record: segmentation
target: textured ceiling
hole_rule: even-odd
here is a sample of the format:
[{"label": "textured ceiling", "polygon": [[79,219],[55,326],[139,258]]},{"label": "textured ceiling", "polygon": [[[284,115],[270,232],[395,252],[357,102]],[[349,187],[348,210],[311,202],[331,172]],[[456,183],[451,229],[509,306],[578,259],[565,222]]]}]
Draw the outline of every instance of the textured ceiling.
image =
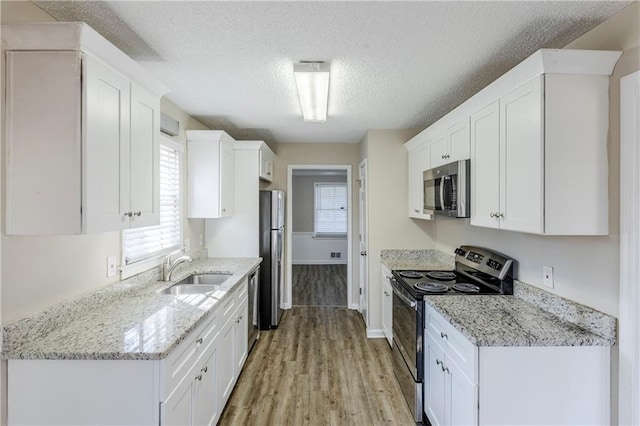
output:
[{"label": "textured ceiling", "polygon": [[[318,2],[189,2],[185,1],[103,2],[96,1],[82,2],[40,1],[35,3],[58,20],[81,20],[86,22],[164,81],[172,89],[167,98],[210,127],[225,130],[238,139],[261,139],[272,142],[359,142],[367,129],[426,127],[541,47],[562,47],[626,6],[629,2],[608,1],[428,2]],[[327,123],[306,123],[302,120],[292,72],[293,63],[303,60],[318,60],[331,62],[329,117]]]}]

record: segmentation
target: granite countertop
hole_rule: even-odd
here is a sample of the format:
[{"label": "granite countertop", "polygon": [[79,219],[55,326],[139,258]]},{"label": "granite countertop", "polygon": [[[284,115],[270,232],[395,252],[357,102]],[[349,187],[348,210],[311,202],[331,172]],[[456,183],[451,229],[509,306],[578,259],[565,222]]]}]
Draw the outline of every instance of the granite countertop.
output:
[{"label": "granite countertop", "polygon": [[[526,283],[514,279],[514,296],[486,295],[439,295],[425,296],[425,302],[431,306],[476,346],[612,346],[616,340],[616,318]],[[410,269],[415,270],[453,270],[455,265],[454,256],[437,250],[381,250],[381,263],[392,270]]]},{"label": "granite countertop", "polygon": [[[177,266],[172,282],[159,281],[157,273],[151,280],[145,282],[117,283],[85,297],[56,306],[38,315],[4,327],[3,359],[155,360],[165,358],[189,333],[197,327],[220,302],[226,299],[239,282],[260,264],[261,258],[202,258]],[[159,293],[188,275],[207,272],[234,273],[213,293],[173,295]]]},{"label": "granite countertop", "polygon": [[612,346],[616,339],[603,337],[562,319],[514,296],[479,295],[470,296],[425,296],[424,301],[439,313],[476,346]]}]

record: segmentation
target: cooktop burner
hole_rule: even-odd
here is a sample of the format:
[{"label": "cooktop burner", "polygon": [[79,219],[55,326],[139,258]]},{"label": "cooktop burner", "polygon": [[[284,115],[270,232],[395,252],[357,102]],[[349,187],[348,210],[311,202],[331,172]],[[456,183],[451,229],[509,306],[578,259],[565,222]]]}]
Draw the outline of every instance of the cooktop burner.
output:
[{"label": "cooktop burner", "polygon": [[419,282],[413,285],[418,289],[430,293],[441,293],[446,292],[450,289],[445,285],[440,283],[426,282]]},{"label": "cooktop burner", "polygon": [[479,293],[480,291],[480,287],[473,284],[467,283],[457,283],[459,284],[455,284],[451,287],[458,292],[467,293]]},{"label": "cooktop burner", "polygon": [[433,271],[425,273],[427,274],[425,275],[429,278],[440,280],[452,280],[456,278],[456,274],[454,272],[444,271]]},{"label": "cooktop burner", "polygon": [[418,278],[422,278],[425,276],[421,273],[416,271],[402,271],[398,273],[400,274],[399,275],[406,278],[411,278],[415,279]]}]

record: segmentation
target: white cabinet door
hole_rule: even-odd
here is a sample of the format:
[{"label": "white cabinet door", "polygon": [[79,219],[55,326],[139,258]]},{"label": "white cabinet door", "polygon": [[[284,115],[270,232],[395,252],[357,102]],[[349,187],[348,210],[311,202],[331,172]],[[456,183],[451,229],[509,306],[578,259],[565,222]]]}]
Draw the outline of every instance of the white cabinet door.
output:
[{"label": "white cabinet door", "polygon": [[138,227],[156,225],[160,223],[159,178],[160,161],[159,156],[159,137],[160,99],[136,84],[131,82],[131,135],[130,158],[130,210],[133,214],[131,221],[131,227]]},{"label": "white cabinet door", "polygon": [[478,425],[478,402],[477,398],[478,392],[478,387],[464,375],[454,362],[447,358],[445,372],[447,376],[447,389],[446,393],[450,400],[447,406],[447,410],[448,418],[446,424],[454,426]]},{"label": "white cabinet door", "polygon": [[499,220],[496,215],[500,210],[499,188],[500,152],[499,102],[497,101],[471,116],[471,214],[470,221],[471,225],[499,228]]},{"label": "white cabinet door", "polygon": [[234,195],[234,160],[233,141],[230,137],[229,139],[224,138],[221,140],[220,153],[220,190],[221,198],[220,217],[228,217],[233,215]]},{"label": "white cabinet door", "polygon": [[191,377],[187,377],[169,397],[165,402],[161,403],[161,415],[160,424],[163,426],[184,426],[193,424],[193,408],[194,382]]},{"label": "white cabinet door", "polygon": [[218,394],[219,402],[218,406],[222,409],[225,405],[233,389],[235,377],[235,365],[234,354],[236,326],[237,318],[234,316],[227,321],[224,327],[220,332],[218,346],[220,349],[218,356]]},{"label": "white cabinet door", "polygon": [[392,292],[391,285],[389,281],[391,278],[391,272],[383,266],[382,269],[382,288],[383,292],[382,299],[382,326],[383,332],[390,346],[392,346],[392,313],[393,309],[392,302]]},{"label": "white cabinet door", "polygon": [[89,55],[85,55],[83,61],[84,67],[83,78],[85,110],[85,138],[83,158],[83,178],[85,182],[83,197],[83,208],[86,214],[85,232],[93,232],[119,230],[128,227],[129,221],[125,214],[131,211],[129,206],[130,126],[130,81],[116,71]]},{"label": "white cabinet door", "polygon": [[203,356],[203,360],[195,382],[194,415],[194,424],[207,426],[216,424],[221,410],[219,405],[217,375],[217,360],[218,348],[215,341]]},{"label": "white cabinet door", "polygon": [[447,425],[446,420],[447,402],[446,393],[447,387],[445,374],[443,370],[443,364],[445,361],[445,352],[435,341],[429,333],[425,333],[426,340],[425,351],[425,373],[424,404],[425,410],[433,426]]},{"label": "white cabinet door", "polygon": [[235,372],[236,378],[240,373],[248,356],[248,299],[243,299],[245,300],[240,302],[240,307],[238,310],[238,318],[236,327],[235,348],[234,356],[235,358]]},{"label": "white cabinet door", "polygon": [[264,143],[260,149],[260,163],[259,178],[268,182],[273,182],[274,162],[274,156],[271,150]]},{"label": "white cabinet door", "polygon": [[544,147],[543,138],[543,76],[539,76],[500,99],[500,215],[500,229],[537,233],[544,233],[543,224]]},{"label": "white cabinet door", "polygon": [[408,150],[408,199],[409,203],[408,208],[409,217],[420,219],[432,219],[432,217],[423,213],[423,171],[430,169],[431,159],[431,143],[430,139],[423,138],[419,143]]},{"label": "white cabinet door", "polygon": [[447,163],[460,160],[469,159],[470,155],[470,138],[469,119],[467,116],[466,118],[457,123],[449,128],[447,132],[448,144],[448,152]]},{"label": "white cabinet door", "polygon": [[438,134],[433,138],[431,142],[430,157],[431,168],[434,168],[444,164],[448,163],[447,155],[449,155],[448,139],[447,135],[444,131],[443,133]]}]

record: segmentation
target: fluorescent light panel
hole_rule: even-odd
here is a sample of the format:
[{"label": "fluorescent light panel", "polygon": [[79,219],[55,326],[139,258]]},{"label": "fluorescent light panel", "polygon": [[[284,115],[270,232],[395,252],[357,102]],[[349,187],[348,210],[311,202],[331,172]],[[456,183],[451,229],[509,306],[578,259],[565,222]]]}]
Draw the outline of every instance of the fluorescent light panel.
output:
[{"label": "fluorescent light panel", "polygon": [[308,63],[298,63],[294,64],[294,74],[304,121],[319,122],[325,122],[327,118],[329,83],[329,71],[330,67],[328,63],[316,62],[310,62]]}]

